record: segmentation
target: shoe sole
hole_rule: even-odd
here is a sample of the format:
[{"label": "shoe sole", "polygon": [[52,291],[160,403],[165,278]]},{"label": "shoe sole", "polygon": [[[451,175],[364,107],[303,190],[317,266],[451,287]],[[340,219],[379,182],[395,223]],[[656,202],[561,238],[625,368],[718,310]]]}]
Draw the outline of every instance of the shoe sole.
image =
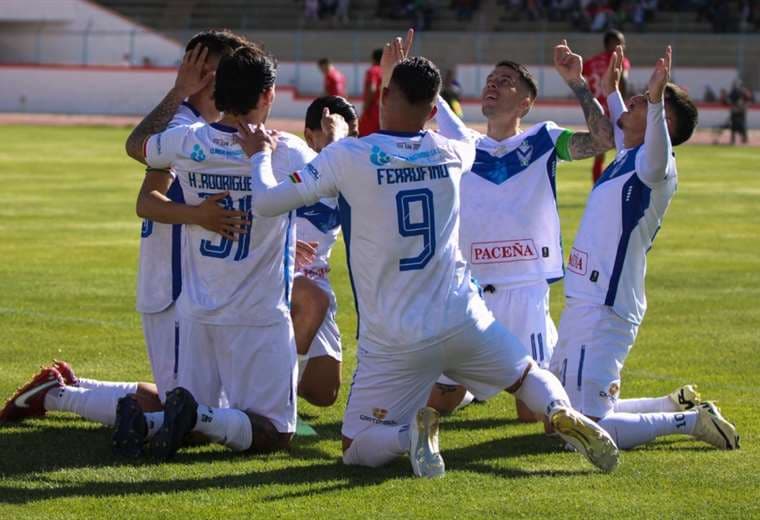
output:
[{"label": "shoe sole", "polygon": [[185,437],[194,427],[197,414],[197,403],[190,393],[184,389],[178,388],[168,393],[166,398],[163,424],[150,441],[149,447],[152,456],[163,460],[171,459],[180,448]]},{"label": "shoe sole", "polygon": [[144,454],[144,447],[147,434],[147,426],[143,412],[135,400],[126,396],[118,401],[116,412],[116,422],[115,429],[112,439],[112,452],[116,455],[131,458],[138,458]]},{"label": "shoe sole", "polygon": [[554,429],[564,441],[574,447],[576,451],[584,455],[593,465],[606,472],[612,472],[617,466],[619,462],[619,452],[612,439],[603,430],[590,427],[580,417],[576,417],[564,410],[559,410],[552,417],[551,421]]},{"label": "shoe sole", "polygon": [[[416,419],[410,426],[410,437],[411,443],[409,456],[414,474],[419,477],[430,478],[439,478],[444,476],[445,472],[445,465],[440,452],[435,450],[431,438],[437,437],[438,431],[438,420],[434,417],[434,423],[430,424],[427,429],[425,426],[425,415],[432,412],[423,408],[417,412]],[[426,464],[428,471],[423,471],[420,459],[424,461],[430,462],[430,458],[440,460],[440,464]],[[420,444],[421,436],[425,437],[421,446]]]}]

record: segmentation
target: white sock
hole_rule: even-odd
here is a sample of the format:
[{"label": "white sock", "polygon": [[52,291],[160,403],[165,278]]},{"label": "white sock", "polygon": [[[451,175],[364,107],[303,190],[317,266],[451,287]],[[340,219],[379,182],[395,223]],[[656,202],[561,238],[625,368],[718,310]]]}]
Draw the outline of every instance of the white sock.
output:
[{"label": "white sock", "polygon": [[248,449],[252,446],[253,440],[252,426],[249,417],[242,411],[231,408],[213,408],[199,404],[197,421],[193,431],[201,433],[213,441],[224,445],[235,451],[243,451]]},{"label": "white sock", "polygon": [[147,432],[146,438],[152,438],[158,430],[162,425],[164,420],[164,414],[163,410],[158,412],[149,412],[144,414],[145,420],[146,420]]},{"label": "white sock", "polygon": [[559,380],[549,371],[534,365],[528,373],[519,389],[513,395],[520,400],[533,412],[540,415],[549,415],[552,409],[558,406],[570,407],[570,402],[567,394]]},{"label": "white sock", "polygon": [[298,355],[298,382],[299,384],[301,380],[305,369],[309,359],[307,355]]},{"label": "white sock", "polygon": [[466,392],[462,400],[455,408],[455,410],[457,410],[465,407],[470,404],[474,400],[474,396],[470,391],[466,391]]},{"label": "white sock", "polygon": [[134,382],[117,382],[93,380],[93,379],[78,378],[78,387],[88,389],[110,389],[114,391],[121,391],[119,398],[131,394],[136,394],[138,387],[138,383]]},{"label": "white sock", "polygon": [[644,398],[618,399],[614,407],[614,412],[631,413],[673,412],[677,412],[681,410],[668,396],[653,398]]},{"label": "white sock", "polygon": [[44,404],[45,410],[72,412],[88,420],[99,422],[108,426],[114,426],[115,424],[117,402],[123,395],[122,391],[108,388],[91,389],[68,386],[57,389],[53,389],[46,394]]},{"label": "white sock", "polygon": [[351,445],[343,454],[343,462],[347,465],[358,465],[372,467],[382,466],[408,452],[410,447],[410,440],[408,430],[410,425],[404,425],[397,427],[392,427],[380,425],[376,425],[362,432],[354,438]]},{"label": "white sock", "polygon": [[698,413],[692,411],[676,413],[656,413],[634,414],[612,412],[597,423],[611,435],[620,449],[629,449],[649,442],[660,436],[679,434],[691,435],[696,424]]}]

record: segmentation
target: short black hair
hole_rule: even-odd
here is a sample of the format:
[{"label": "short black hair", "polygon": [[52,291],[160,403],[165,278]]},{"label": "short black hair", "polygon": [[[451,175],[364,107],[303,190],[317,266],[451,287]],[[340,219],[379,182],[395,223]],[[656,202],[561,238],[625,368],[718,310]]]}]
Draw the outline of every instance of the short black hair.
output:
[{"label": "short black hair", "polygon": [[440,72],[436,65],[427,58],[417,56],[404,59],[394,67],[390,81],[401,90],[408,103],[414,105],[433,102],[438,95],[441,87],[441,77]]},{"label": "short black hair", "polygon": [[329,65],[330,63],[329,59],[327,58],[320,58],[317,63],[318,63],[319,66]]},{"label": "short black hair", "polygon": [[354,106],[343,97],[329,95],[316,98],[309,106],[306,112],[305,121],[305,127],[312,130],[321,130],[321,124],[322,112],[325,107],[329,109],[331,113],[339,113],[345,120],[349,124],[357,119],[357,114]]},{"label": "short black hair", "polygon": [[692,135],[698,123],[698,109],[685,90],[672,83],[668,83],[665,88],[664,94],[664,98],[666,105],[666,110],[669,116],[674,117],[674,128],[670,135],[672,145],[677,146],[687,141]]},{"label": "short black hair", "polygon": [[614,40],[620,41],[620,42],[624,41],[624,36],[622,32],[618,30],[614,29],[610,29],[604,34],[603,41],[604,47],[607,48],[610,42]]},{"label": "short black hair", "polygon": [[536,100],[538,93],[538,86],[536,81],[525,65],[509,60],[503,60],[496,64],[496,67],[506,67],[515,71],[518,75],[520,80],[525,88],[528,90],[531,100]]},{"label": "short black hair", "polygon": [[216,30],[216,28],[211,30],[203,31],[196,34],[190,39],[186,46],[185,50],[189,51],[199,44],[207,48],[209,53],[220,56],[220,57],[230,55],[239,47],[252,44],[249,40],[232,32],[227,29]]},{"label": "short black hair", "polygon": [[374,50],[373,49],[371,56],[372,62],[375,64],[379,64],[381,61],[382,56],[383,52],[383,49],[379,48]]},{"label": "short black hair", "polygon": [[222,57],[216,72],[214,98],[216,107],[219,111],[239,115],[244,115],[257,106],[261,93],[274,86],[276,78],[276,64],[273,58],[261,49],[254,46],[243,46],[235,50],[231,55]]}]

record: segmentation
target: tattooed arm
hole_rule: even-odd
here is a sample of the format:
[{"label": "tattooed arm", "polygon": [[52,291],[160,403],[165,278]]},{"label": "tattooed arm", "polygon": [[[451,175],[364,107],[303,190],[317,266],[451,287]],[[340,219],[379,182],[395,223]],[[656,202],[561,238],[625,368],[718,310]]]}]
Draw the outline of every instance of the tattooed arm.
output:
[{"label": "tattooed arm", "polygon": [[573,160],[591,157],[608,150],[614,147],[613,127],[600,105],[588,88],[586,83],[582,76],[582,57],[572,52],[564,40],[554,48],[554,58],[555,68],[573,91],[580,102],[590,132],[575,132],[570,139],[569,146],[570,155]]},{"label": "tattooed arm", "polygon": [[183,100],[204,88],[214,76],[213,72],[204,71],[204,67],[208,50],[199,45],[186,53],[180,66],[174,86],[160,103],[136,126],[127,139],[125,146],[127,154],[134,159],[145,164],[144,143],[152,135],[164,131],[175,114]]}]

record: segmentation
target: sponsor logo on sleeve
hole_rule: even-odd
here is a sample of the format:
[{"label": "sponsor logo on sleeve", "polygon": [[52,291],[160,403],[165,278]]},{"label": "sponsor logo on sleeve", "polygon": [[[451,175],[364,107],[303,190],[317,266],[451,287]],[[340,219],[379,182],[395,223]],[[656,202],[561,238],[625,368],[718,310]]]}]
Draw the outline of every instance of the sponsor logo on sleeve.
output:
[{"label": "sponsor logo on sleeve", "polygon": [[537,249],[532,239],[520,239],[520,240],[485,242],[476,242],[471,245],[471,264],[477,264],[504,263],[519,261],[533,260],[538,258]]},{"label": "sponsor logo on sleeve", "polygon": [[574,248],[572,248],[570,254],[568,265],[568,269],[572,272],[581,275],[585,275],[587,271],[588,255],[587,253]]},{"label": "sponsor logo on sleeve", "polygon": [[316,180],[318,180],[320,176],[319,172],[313,165],[309,164],[306,167],[308,173]]}]

